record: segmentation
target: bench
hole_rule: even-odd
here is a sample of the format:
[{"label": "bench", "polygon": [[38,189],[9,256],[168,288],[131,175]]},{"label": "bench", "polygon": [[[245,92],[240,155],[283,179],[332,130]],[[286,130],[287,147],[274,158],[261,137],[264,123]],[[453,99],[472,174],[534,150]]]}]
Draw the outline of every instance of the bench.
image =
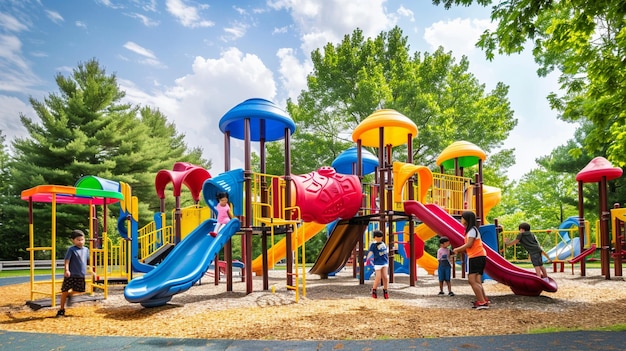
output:
[{"label": "bench", "polygon": [[[30,270],[30,260],[17,260],[13,261],[0,261],[0,271],[7,270],[5,271],[16,270]],[[34,260],[34,269],[51,269],[52,264],[52,260]],[[56,260],[56,268],[64,269],[64,260]]]}]

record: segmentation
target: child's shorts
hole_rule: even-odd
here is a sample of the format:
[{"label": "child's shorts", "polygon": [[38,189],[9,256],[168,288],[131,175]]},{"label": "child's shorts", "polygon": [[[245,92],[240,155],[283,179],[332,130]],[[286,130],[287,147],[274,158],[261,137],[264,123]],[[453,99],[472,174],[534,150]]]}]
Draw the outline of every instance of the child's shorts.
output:
[{"label": "child's shorts", "polygon": [[385,265],[374,265],[374,270],[377,271],[384,268],[385,270],[387,269],[389,265],[387,264],[383,264]]},{"label": "child's shorts", "polygon": [[64,277],[64,279],[62,285],[61,291],[64,292],[72,290],[74,292],[85,292],[85,285],[86,285],[84,277]]},{"label": "child's shorts", "polygon": [[438,279],[440,282],[449,281],[451,280],[451,267],[449,266],[439,266],[438,269]]}]

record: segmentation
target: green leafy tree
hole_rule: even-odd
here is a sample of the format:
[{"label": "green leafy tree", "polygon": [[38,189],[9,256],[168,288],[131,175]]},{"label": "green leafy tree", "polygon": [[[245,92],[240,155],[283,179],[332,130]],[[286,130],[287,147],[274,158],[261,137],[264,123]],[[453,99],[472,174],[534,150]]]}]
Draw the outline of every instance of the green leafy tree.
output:
[{"label": "green leafy tree", "polygon": [[[17,199],[23,190],[42,184],[73,185],[81,176],[94,175],[104,178],[129,183],[140,202],[140,219],[143,224],[152,219],[152,209],[158,209],[158,202],[154,188],[155,174],[161,169],[170,169],[175,161],[186,161],[205,166],[207,162],[201,159],[199,149],[189,151],[183,142],[183,138],[159,111],[148,108],[141,108],[122,102],[125,92],[119,89],[115,75],[108,75],[96,60],[91,60],[80,64],[68,77],[58,73],[55,79],[60,92],[50,94],[42,102],[31,98],[30,102],[41,122],[32,120],[23,115],[19,116],[28,133],[28,137],[13,140],[14,156],[10,171],[13,197]],[[57,232],[60,237],[72,229],[87,227],[88,210],[86,206],[63,205],[57,208]],[[20,205],[14,204],[8,208],[11,219],[23,224],[9,229],[27,247],[27,204],[22,200]],[[42,241],[36,245],[46,246],[50,236],[41,234],[50,232],[50,206],[46,204],[35,204],[37,237]],[[120,206],[111,206],[109,222],[113,228]]]},{"label": "green leafy tree", "polygon": [[604,156],[620,168],[626,166],[626,131],[623,127],[626,123],[626,116],[623,105],[626,97],[626,10],[623,1],[596,1],[578,0],[564,1],[542,0],[501,1],[483,0],[433,0],[433,4],[442,4],[447,8],[456,5],[469,5],[475,3],[486,6],[493,4],[491,18],[499,24],[495,31],[485,31],[477,44],[486,52],[487,58],[493,59],[495,53],[510,54],[522,52],[528,44],[532,46],[532,52],[539,65],[538,74],[544,76],[558,69],[561,95],[555,92],[549,95],[550,105],[561,113],[561,118],[566,121],[591,121],[595,127],[586,133],[584,143],[578,148],[569,151],[580,156],[583,147],[586,153]]},{"label": "green leafy tree", "polygon": [[[288,100],[288,111],[297,124],[298,129],[293,138],[292,159],[294,170],[305,173],[331,163],[341,152],[354,145],[350,135],[357,125],[376,110],[382,108],[394,109],[416,122],[419,134],[413,143],[414,163],[435,167],[435,161],[440,152],[451,143],[458,140],[466,140],[474,143],[489,153],[501,146],[517,122],[514,118],[507,99],[508,87],[500,83],[490,93],[468,70],[470,64],[464,56],[458,63],[451,53],[440,48],[434,53],[410,53],[406,38],[398,27],[372,38],[364,38],[362,31],[358,29],[337,44],[328,43],[322,50],[312,52],[313,71],[307,78],[307,87],[295,101]],[[507,165],[499,168],[496,162],[503,158],[494,158],[494,170],[493,179],[503,180]],[[406,148],[398,147],[394,149],[394,160],[406,161]]]},{"label": "green leafy tree", "polygon": [[[522,177],[516,187],[508,192],[515,201],[503,201],[503,208],[500,214],[512,214],[521,212],[525,214],[525,221],[533,224],[533,228],[557,228],[566,218],[579,214],[576,207],[571,200],[577,198],[577,186],[573,174],[551,172],[541,168],[532,170]],[[507,227],[516,228],[519,223],[508,223],[505,217],[499,216],[502,225]]]}]

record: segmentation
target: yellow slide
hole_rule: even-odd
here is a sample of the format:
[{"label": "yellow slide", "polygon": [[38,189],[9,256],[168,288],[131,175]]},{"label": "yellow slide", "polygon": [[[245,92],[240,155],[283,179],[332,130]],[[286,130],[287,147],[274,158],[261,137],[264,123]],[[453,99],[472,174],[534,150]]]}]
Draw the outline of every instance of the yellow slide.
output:
[{"label": "yellow slide", "polygon": [[[326,224],[321,224],[314,222],[305,222],[300,226],[296,232],[292,233],[292,243],[295,247],[297,233],[299,235],[297,238],[298,247],[313,237],[326,227]],[[273,268],[275,264],[286,257],[286,238],[283,238],[267,250],[268,260],[268,267],[269,269]],[[263,271],[262,255],[261,255],[252,261],[252,271],[256,273],[256,275],[262,275]],[[298,248],[293,247],[293,251]]]},{"label": "yellow slide", "polygon": [[[416,263],[425,270],[426,270],[428,274],[433,275],[437,271],[438,267],[438,263],[437,259],[425,251],[424,250],[423,256],[416,260]],[[424,242],[436,235],[434,231],[424,224],[419,224],[415,230],[415,234]]]}]

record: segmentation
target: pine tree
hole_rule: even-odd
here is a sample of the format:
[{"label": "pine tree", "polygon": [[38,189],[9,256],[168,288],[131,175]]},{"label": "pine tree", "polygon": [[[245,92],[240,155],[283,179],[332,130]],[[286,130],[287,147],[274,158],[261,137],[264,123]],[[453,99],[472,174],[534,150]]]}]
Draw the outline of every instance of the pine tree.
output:
[{"label": "pine tree", "polygon": [[[49,94],[42,102],[31,98],[30,102],[41,122],[31,120],[22,114],[20,118],[29,135],[13,141],[14,154],[10,169],[12,201],[6,210],[14,225],[2,231],[9,230],[22,247],[28,247],[27,204],[18,198],[23,190],[42,184],[73,185],[81,176],[93,175],[130,184],[140,203],[140,226],[150,221],[159,204],[154,188],[154,180],[157,172],[162,169],[170,169],[175,161],[185,161],[208,167],[199,149],[188,150],[183,141],[184,135],[177,133],[174,124],[168,123],[165,116],[156,110],[124,103],[125,92],[119,88],[115,74],[108,75],[96,59],[81,63],[68,77],[58,74],[55,78],[60,92]],[[59,205],[57,209],[57,233],[60,245],[58,254],[64,252],[64,247],[69,244],[63,235],[76,228],[88,228],[88,206]],[[40,246],[48,245],[50,226],[50,206],[46,204],[35,204],[35,228]],[[111,204],[109,223],[114,224],[120,207]]]}]

